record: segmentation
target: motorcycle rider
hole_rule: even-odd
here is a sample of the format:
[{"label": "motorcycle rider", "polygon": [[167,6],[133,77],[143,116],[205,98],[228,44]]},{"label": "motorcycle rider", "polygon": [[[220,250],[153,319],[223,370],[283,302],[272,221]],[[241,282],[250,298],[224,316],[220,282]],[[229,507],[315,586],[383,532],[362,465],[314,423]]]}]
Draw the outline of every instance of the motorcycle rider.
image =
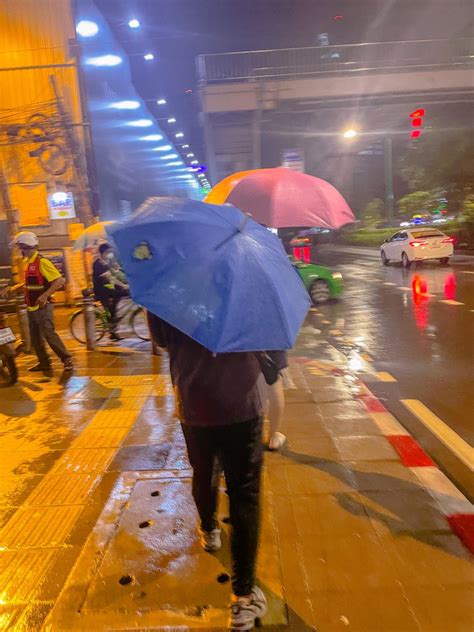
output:
[{"label": "motorcycle rider", "polygon": [[29,369],[34,372],[41,372],[47,377],[52,377],[53,373],[50,360],[44,344],[45,339],[51,348],[63,363],[65,375],[73,372],[74,368],[72,357],[55,329],[51,296],[65,285],[65,280],[52,262],[38,252],[38,238],[36,234],[30,231],[21,231],[15,236],[10,245],[18,247],[24,259],[25,274],[23,282],[11,287],[6,288],[1,292],[5,296],[23,286],[27,308],[32,346],[38,358],[38,364]]}]

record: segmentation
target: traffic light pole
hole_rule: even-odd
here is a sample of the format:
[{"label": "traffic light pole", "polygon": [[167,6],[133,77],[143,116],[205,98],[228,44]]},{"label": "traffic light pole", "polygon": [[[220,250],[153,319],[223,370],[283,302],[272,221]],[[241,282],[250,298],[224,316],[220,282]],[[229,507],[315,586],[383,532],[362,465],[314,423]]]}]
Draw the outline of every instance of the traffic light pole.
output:
[{"label": "traffic light pole", "polygon": [[392,224],[394,220],[394,202],[393,179],[393,159],[392,138],[387,136],[384,139],[384,169],[385,191],[385,211],[386,219],[389,224]]}]

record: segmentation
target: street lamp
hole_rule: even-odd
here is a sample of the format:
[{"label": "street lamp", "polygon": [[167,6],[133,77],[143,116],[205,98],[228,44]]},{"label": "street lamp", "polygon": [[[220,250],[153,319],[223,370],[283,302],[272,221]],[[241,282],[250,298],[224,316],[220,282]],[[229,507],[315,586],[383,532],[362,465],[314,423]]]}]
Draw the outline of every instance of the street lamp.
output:
[{"label": "street lamp", "polygon": [[350,128],[343,132],[343,137],[346,139],[351,139],[357,136],[358,133],[357,130],[353,129],[354,128]]}]

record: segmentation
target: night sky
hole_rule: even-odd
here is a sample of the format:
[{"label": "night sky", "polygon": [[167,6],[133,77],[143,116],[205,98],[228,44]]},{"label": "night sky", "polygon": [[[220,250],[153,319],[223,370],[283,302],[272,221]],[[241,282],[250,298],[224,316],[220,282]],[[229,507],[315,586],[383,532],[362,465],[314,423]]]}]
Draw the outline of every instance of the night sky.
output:
[{"label": "night sky", "polygon": [[[198,120],[199,107],[196,86],[195,57],[200,54],[233,51],[318,45],[318,34],[327,32],[330,44],[382,41],[464,37],[472,35],[474,11],[470,0],[134,0],[95,0],[109,21],[118,38],[131,55],[135,86],[144,98],[153,100],[162,96],[169,102],[165,108],[151,107],[156,116],[174,116],[179,120],[176,128],[182,129],[199,159],[204,160],[203,142]],[[159,57],[159,61],[145,63],[139,53],[151,51]],[[141,29],[131,30],[127,23],[133,16],[141,21]]]}]

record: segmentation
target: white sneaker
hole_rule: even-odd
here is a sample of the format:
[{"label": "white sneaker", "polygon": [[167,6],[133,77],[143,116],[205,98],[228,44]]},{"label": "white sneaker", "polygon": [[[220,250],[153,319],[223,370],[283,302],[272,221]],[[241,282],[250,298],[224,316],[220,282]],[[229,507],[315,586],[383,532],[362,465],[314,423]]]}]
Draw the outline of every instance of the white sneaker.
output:
[{"label": "white sneaker", "polygon": [[267,613],[267,601],[263,592],[259,587],[255,586],[252,590],[250,597],[238,597],[231,605],[231,610],[230,629],[233,631],[246,631],[254,629],[256,619],[261,618]]},{"label": "white sneaker", "polygon": [[276,432],[271,435],[269,443],[269,447],[268,445],[270,451],[274,451],[278,450],[282,448],[286,442],[287,438],[285,434],[278,432]]},{"label": "white sneaker", "polygon": [[201,530],[201,542],[204,550],[208,552],[213,552],[219,550],[221,547],[221,529],[217,528],[211,531],[207,531]]}]

